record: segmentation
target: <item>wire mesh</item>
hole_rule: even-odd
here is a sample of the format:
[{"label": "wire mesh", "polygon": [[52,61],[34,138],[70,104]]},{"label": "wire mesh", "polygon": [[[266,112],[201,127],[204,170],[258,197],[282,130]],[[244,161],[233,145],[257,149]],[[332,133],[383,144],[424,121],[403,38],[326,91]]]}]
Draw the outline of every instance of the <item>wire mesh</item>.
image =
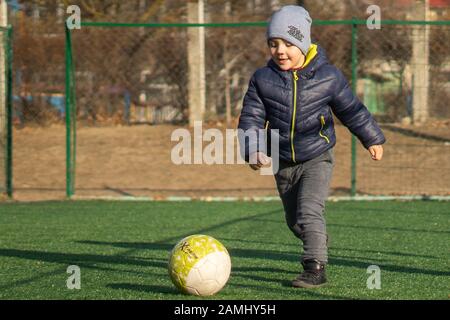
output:
[{"label": "wire mesh", "polygon": [[[381,30],[370,30],[361,25],[358,30],[358,80],[357,93],[372,113],[379,119],[388,138],[385,163],[379,166],[369,163],[363,149],[358,149],[358,191],[367,194],[437,194],[442,195],[450,193],[450,168],[448,164],[450,147],[450,136],[448,130],[450,115],[448,100],[450,96],[450,47],[447,43],[450,39],[450,25],[416,25],[383,25]],[[392,177],[396,177],[398,183],[391,183]],[[423,113],[428,120],[422,121]],[[365,171],[370,178],[363,176]]]},{"label": "wire mesh", "polygon": [[[190,67],[188,60],[188,29],[185,25],[143,26],[97,26],[93,23],[72,32],[73,68],[77,134],[76,189],[86,195],[240,195],[277,195],[272,180],[227,167],[193,166],[184,171],[170,163],[171,132],[180,127],[187,128],[189,116],[188,79]],[[380,123],[388,139],[385,149],[385,157],[381,163],[371,162],[367,152],[359,144],[357,150],[357,193],[373,195],[450,195],[450,170],[448,163],[450,112],[446,104],[449,96],[450,25],[398,24],[382,24],[382,30],[368,30],[364,24],[357,25],[356,93]],[[205,66],[206,96],[205,125],[222,129],[235,127],[249,79],[256,69],[266,64],[269,58],[265,36],[265,25],[205,26]],[[28,63],[23,54],[15,64],[17,94],[14,117],[16,128],[51,127],[47,136],[64,135],[59,126],[64,125],[65,106],[57,103],[59,97],[64,103],[64,57],[61,49],[64,45],[64,34],[56,30],[53,36],[32,40],[30,35],[23,34],[15,41],[16,51],[26,53],[31,42],[46,52],[48,58]],[[330,62],[342,70],[348,80],[352,81],[352,36],[351,21],[329,23],[325,21],[312,28],[312,39],[325,49]],[[348,130],[336,121],[338,142],[336,148],[337,162],[331,188],[333,195],[347,195],[350,191],[351,146]],[[64,164],[64,146],[59,143],[51,170],[58,179],[57,183],[47,184],[49,190],[62,184],[65,176],[60,163]],[[424,97],[427,102],[418,105],[418,99]],[[417,118],[419,113],[425,114],[426,120]],[[211,178],[197,178],[205,174]],[[44,164],[40,172],[47,170]],[[426,72],[428,79],[422,79]]]}]

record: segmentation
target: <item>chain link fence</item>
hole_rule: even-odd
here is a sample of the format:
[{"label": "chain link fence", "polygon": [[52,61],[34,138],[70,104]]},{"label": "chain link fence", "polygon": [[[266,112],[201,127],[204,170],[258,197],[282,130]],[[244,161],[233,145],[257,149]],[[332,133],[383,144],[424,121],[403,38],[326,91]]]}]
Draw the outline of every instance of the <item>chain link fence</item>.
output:
[{"label": "chain link fence", "polygon": [[388,138],[385,163],[380,166],[371,164],[366,157],[362,148],[358,152],[358,159],[356,168],[358,189],[369,194],[389,194],[393,195],[408,194],[439,194],[444,195],[450,193],[450,168],[448,164],[450,148],[450,110],[447,102],[450,97],[450,47],[447,42],[450,38],[450,25],[448,21],[440,24],[430,25],[418,22],[414,23],[383,24],[381,30],[370,30],[361,25],[358,29],[357,93],[369,109],[378,119]]},{"label": "chain link fence", "polygon": [[[65,65],[63,51],[65,35],[57,30],[52,37],[45,37],[48,58],[33,64],[21,60],[14,72],[21,89],[15,92],[14,117],[16,128],[45,127],[50,129],[44,139],[51,139],[53,144],[52,176],[35,180],[41,190],[60,192],[66,189],[66,174],[71,177],[73,190],[81,195],[182,196],[216,195],[223,196],[277,195],[272,179],[252,174],[248,169],[201,165],[182,168],[170,163],[171,133],[178,127],[188,128],[189,112],[188,85],[189,68],[187,55],[188,27],[182,24],[162,25],[134,25],[90,23],[70,32],[71,66]],[[450,113],[447,103],[450,90],[450,27],[448,23],[435,24],[391,22],[383,23],[381,30],[369,30],[363,21],[316,21],[312,29],[314,41],[325,49],[330,62],[342,70],[355,89],[357,94],[378,120],[387,135],[385,159],[379,163],[371,162],[366,150],[356,145],[352,172],[351,134],[337,122],[338,143],[336,147],[337,163],[332,185],[332,195],[348,195],[354,187],[357,194],[378,195],[450,195],[450,168],[448,164]],[[205,25],[205,72],[206,94],[205,127],[235,128],[249,79],[257,68],[265,65],[269,58],[265,34],[265,23],[252,24]],[[74,90],[69,90],[70,100],[74,102],[73,119],[77,132],[69,131],[70,141],[65,140],[65,70],[72,77]],[[67,166],[64,142],[71,145]],[[32,35],[22,35],[21,41],[32,43]],[[27,182],[18,187],[26,190]],[[20,50],[27,50],[28,46],[20,46]],[[41,163],[43,173],[47,164]],[[417,103],[425,97],[426,103]],[[422,74],[429,74],[425,81]]]},{"label": "chain link fence", "polygon": [[[108,121],[119,123],[147,122],[155,124],[163,122],[186,121],[188,117],[187,80],[188,71],[186,45],[187,41],[187,28],[175,27],[98,27],[94,25],[75,32],[73,41],[76,72],[78,106],[77,110],[79,118],[87,122]],[[372,112],[385,122],[394,123],[413,117],[414,76],[418,71],[414,69],[418,64],[427,63],[423,67],[432,75],[429,79],[427,113],[430,118],[450,118],[450,112],[445,103],[449,93],[447,81],[450,48],[445,40],[449,39],[449,24],[437,26],[407,24],[403,25],[383,25],[382,30],[369,30],[363,25],[358,25],[357,53],[358,93]],[[263,27],[207,27],[205,33],[206,75],[206,119],[218,120],[224,118],[227,107],[231,108],[233,117],[239,114],[241,101],[249,78],[256,68],[263,66],[269,60]],[[342,70],[350,81],[352,76],[351,27],[348,23],[327,25],[326,21],[313,28],[313,39],[325,48],[330,61]],[[418,42],[418,46],[425,45],[423,28],[427,28],[428,62],[423,62],[413,56],[414,41]],[[165,107],[174,112],[162,112]]]},{"label": "chain link fence", "polygon": [[[125,28],[109,27],[85,27],[73,33],[73,44],[77,105],[77,115],[81,124],[105,123],[126,124],[146,123],[150,124],[173,123],[185,123],[188,119],[188,96],[187,85],[188,81],[187,44],[187,27],[170,26],[165,28],[157,27],[129,27]],[[206,107],[205,120],[215,121],[224,119],[227,107],[232,110],[232,115],[236,117],[239,113],[241,101],[249,78],[255,67],[263,65],[267,59],[266,45],[263,35],[255,36],[262,29],[245,27],[225,28],[212,27],[205,30],[206,92]]]},{"label": "chain link fence", "polygon": [[61,124],[64,120],[64,93],[65,83],[64,44],[65,40],[64,29],[58,30],[53,27],[36,27],[36,23],[25,20],[15,29],[14,48],[15,58],[13,62],[14,88],[14,107],[13,120],[16,128],[33,127],[47,127],[53,124]]}]

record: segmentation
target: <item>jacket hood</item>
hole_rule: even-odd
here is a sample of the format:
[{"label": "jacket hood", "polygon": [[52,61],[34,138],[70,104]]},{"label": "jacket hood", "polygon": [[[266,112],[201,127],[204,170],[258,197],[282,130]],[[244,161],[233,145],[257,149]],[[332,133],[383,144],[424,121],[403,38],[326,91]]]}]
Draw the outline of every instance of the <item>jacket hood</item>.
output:
[{"label": "jacket hood", "polygon": [[[307,54],[305,62],[306,62],[306,66],[298,70],[298,74],[300,78],[308,79],[312,77],[317,70],[324,65],[329,64],[329,61],[326,54],[325,50],[320,45],[316,44],[311,44],[310,49]],[[275,70],[279,73],[284,77],[289,76],[290,70],[288,71],[281,70],[275,62],[271,59],[267,62],[267,66]]]}]

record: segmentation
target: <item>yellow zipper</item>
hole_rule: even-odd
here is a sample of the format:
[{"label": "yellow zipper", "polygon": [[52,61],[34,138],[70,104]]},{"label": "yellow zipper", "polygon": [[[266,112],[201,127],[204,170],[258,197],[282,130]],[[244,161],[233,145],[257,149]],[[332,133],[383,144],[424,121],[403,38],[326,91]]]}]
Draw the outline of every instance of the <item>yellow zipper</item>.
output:
[{"label": "yellow zipper", "polygon": [[321,121],[321,128],[319,132],[319,135],[327,141],[327,143],[330,143],[330,141],[328,137],[322,133],[322,131],[325,125],[325,119],[323,115],[322,114],[320,119]]},{"label": "yellow zipper", "polygon": [[297,80],[298,82],[297,70],[294,70],[293,73],[294,82],[293,102],[293,111],[291,127],[291,136],[290,134],[291,141],[291,145],[292,159],[294,163],[296,162],[295,157],[294,140],[295,122],[296,118],[297,100]]}]

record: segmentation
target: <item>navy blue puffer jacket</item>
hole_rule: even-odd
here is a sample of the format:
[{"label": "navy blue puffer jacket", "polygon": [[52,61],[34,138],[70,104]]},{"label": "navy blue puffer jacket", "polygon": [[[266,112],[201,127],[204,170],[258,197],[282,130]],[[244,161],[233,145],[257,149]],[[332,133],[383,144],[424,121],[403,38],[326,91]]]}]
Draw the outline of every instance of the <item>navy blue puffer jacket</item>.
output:
[{"label": "navy blue puffer jacket", "polygon": [[[353,93],[347,81],[341,71],[329,63],[323,48],[313,44],[308,52],[305,65],[302,69],[295,71],[282,71],[271,59],[265,67],[256,70],[251,79],[244,99],[238,127],[244,131],[262,129],[279,129],[279,149],[280,159],[289,162],[301,162],[314,158],[334,146],[336,142],[332,112],[362,143],[367,148],[373,145],[383,144],[385,140],[383,133],[365,106]],[[249,158],[249,146],[246,140],[245,151],[245,160]]]}]

